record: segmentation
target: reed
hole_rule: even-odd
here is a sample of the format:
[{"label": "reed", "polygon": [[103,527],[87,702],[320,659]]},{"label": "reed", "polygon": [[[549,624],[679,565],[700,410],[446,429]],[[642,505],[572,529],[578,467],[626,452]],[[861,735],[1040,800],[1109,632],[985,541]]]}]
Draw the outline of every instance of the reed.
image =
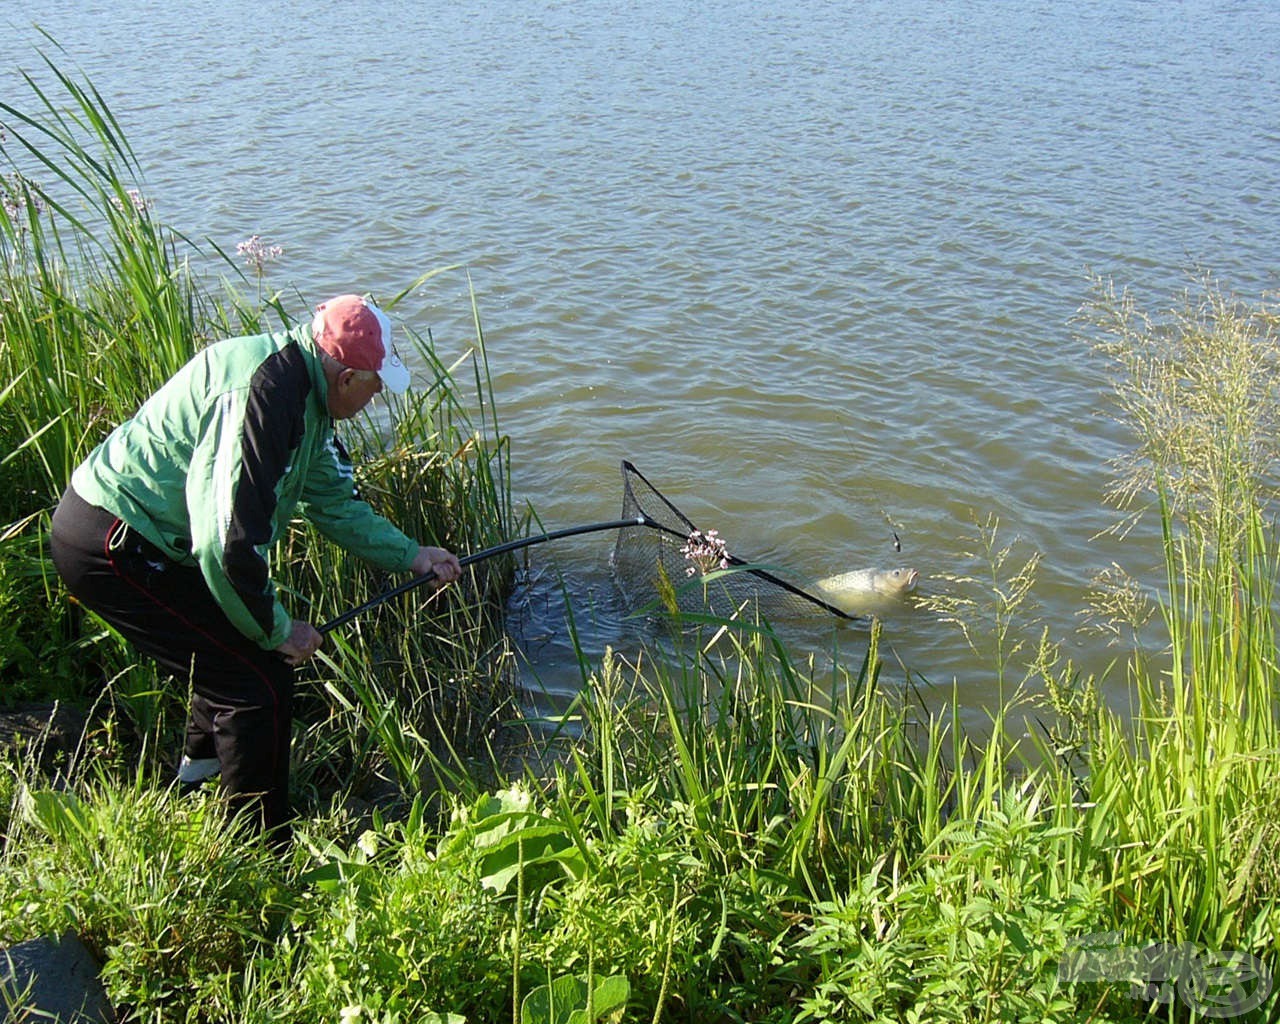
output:
[{"label": "reed", "polygon": [[[110,642],[93,644],[95,653],[77,649],[78,616],[56,597],[58,588],[42,555],[48,517],[75,465],[112,425],[132,412],[146,392],[179,367],[200,339],[208,303],[191,283],[177,236],[159,223],[138,185],[138,166],[114,119],[92,87],[78,83],[49,62],[54,88],[44,90],[30,76],[31,111],[0,101],[4,129],[0,139],[0,338],[0,379],[4,380],[0,443],[5,453],[0,503],[7,599],[31,613],[3,619],[3,675],[16,697],[80,696],[127,665]],[[95,665],[88,675],[76,666]]]},{"label": "reed", "polygon": [[116,422],[133,411],[138,400],[174,372],[193,352],[207,321],[206,303],[194,287],[179,249],[181,240],[157,220],[141,186],[138,164],[102,98],[49,63],[58,92],[47,92],[26,75],[36,108],[30,113],[0,101],[6,131],[0,149],[6,216],[0,219],[0,307],[5,339],[3,364],[14,416],[4,418],[6,450],[17,453],[10,470],[26,487],[5,490],[4,520],[13,521],[30,507],[32,496],[51,504],[77,462]]}]

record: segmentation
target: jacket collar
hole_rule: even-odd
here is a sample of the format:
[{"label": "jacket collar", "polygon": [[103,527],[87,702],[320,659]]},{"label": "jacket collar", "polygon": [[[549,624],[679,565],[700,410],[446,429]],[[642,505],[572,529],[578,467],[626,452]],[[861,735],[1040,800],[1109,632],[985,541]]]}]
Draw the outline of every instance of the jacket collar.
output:
[{"label": "jacket collar", "polygon": [[325,374],[322,356],[312,336],[310,323],[304,323],[294,327],[288,332],[290,336],[296,339],[300,348],[307,356],[315,396],[323,415],[328,419],[328,382]]}]

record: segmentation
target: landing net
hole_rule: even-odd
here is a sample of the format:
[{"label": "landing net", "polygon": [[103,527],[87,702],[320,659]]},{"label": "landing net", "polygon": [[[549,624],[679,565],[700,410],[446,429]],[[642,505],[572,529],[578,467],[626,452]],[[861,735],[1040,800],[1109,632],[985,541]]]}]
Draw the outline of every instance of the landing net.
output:
[{"label": "landing net", "polygon": [[807,615],[822,611],[848,619],[853,617],[770,570],[746,567],[758,564],[729,549],[715,530],[702,531],[628,461],[622,461],[623,491],[622,518],[643,518],[645,527],[619,530],[612,559],[616,582],[626,602],[635,609],[649,605],[664,606],[661,596],[669,584],[680,612],[705,612],[726,618],[746,610],[768,618]]}]

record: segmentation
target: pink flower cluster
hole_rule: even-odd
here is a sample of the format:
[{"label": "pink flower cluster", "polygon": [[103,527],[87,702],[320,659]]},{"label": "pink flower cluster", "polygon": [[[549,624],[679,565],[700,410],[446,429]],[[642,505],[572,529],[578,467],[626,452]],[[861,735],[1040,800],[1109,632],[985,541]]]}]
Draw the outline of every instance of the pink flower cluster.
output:
[{"label": "pink flower cluster", "polygon": [[281,246],[265,244],[257,233],[249,238],[237,244],[237,254],[243,258],[248,266],[254,269],[259,276],[263,273],[266,264],[279,258],[285,252]]},{"label": "pink flower cluster", "polygon": [[726,543],[715,530],[710,530],[705,533],[695,530],[688,535],[681,553],[690,564],[686,567],[686,575],[692,577],[696,573],[704,575],[716,569],[728,568],[729,560]]},{"label": "pink flower cluster", "polygon": [[121,212],[125,212],[130,206],[134,212],[140,216],[147,214],[153,205],[152,201],[144,196],[138,189],[127,189],[126,194],[128,204],[118,196],[111,196],[111,202],[114,207]]},{"label": "pink flower cluster", "polygon": [[29,204],[36,213],[42,213],[46,208],[45,201],[35,192],[33,183],[16,173],[8,176],[0,175],[0,203],[7,218],[15,223]]}]

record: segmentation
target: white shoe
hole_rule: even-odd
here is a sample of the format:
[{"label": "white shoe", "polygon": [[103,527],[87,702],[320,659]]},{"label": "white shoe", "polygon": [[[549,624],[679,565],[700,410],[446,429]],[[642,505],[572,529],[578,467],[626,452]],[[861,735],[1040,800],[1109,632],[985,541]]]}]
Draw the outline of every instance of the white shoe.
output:
[{"label": "white shoe", "polygon": [[192,759],[183,754],[176,779],[182,784],[196,784],[220,774],[220,763],[218,758]]}]

